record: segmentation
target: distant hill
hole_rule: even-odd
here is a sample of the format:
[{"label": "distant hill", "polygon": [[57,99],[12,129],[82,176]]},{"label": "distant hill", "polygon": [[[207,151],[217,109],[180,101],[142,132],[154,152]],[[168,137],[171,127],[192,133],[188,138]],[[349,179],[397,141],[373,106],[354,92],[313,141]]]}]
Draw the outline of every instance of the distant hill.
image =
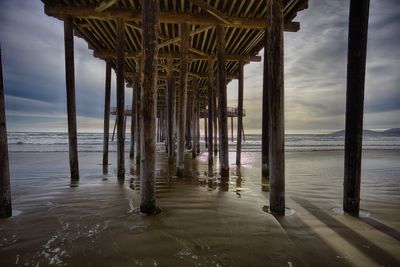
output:
[{"label": "distant hill", "polygon": [[[376,131],[365,129],[363,130],[363,134],[364,136],[387,135],[396,136],[400,136],[400,128],[394,128],[383,131]],[[345,134],[345,130],[340,130],[328,134],[328,135],[337,136],[344,136]]]},{"label": "distant hill", "polygon": [[389,129],[385,131],[382,132],[386,134],[396,135],[400,135],[400,128],[391,128],[393,129]]}]

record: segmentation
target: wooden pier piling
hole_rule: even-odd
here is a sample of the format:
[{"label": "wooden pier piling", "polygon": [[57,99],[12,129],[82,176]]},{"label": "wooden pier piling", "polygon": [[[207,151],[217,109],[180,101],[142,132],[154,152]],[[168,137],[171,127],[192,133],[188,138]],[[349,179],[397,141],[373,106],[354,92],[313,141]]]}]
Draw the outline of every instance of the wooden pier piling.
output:
[{"label": "wooden pier piling", "polygon": [[76,111],[75,88],[74,61],[74,57],[73,22],[73,18],[69,15],[64,18],[64,33],[65,55],[66,86],[67,100],[68,133],[69,141],[69,156],[71,179],[73,181],[79,180],[78,148],[77,147],[77,134]]},{"label": "wooden pier piling", "polygon": [[136,63],[138,75],[137,74],[136,95],[136,104],[135,108],[136,124],[136,158],[135,157],[136,165],[136,171],[140,170],[139,165],[140,167],[141,157],[141,130],[142,126],[141,119],[141,101],[142,97],[141,95],[142,89],[141,80],[142,82],[141,71],[142,73],[141,61],[137,59]]},{"label": "wooden pier piling", "polygon": [[233,133],[233,115],[231,118],[231,142],[235,141],[234,140]]},{"label": "wooden pier piling", "polygon": [[117,94],[117,175],[119,180],[124,180],[125,176],[125,158],[124,143],[125,138],[124,129],[124,120],[125,108],[124,99],[125,95],[124,90],[125,90],[124,77],[124,54],[125,44],[124,46],[125,38],[125,23],[123,19],[117,19],[116,23],[117,25],[117,43],[116,52],[117,56],[116,63],[116,80],[117,84],[116,88]]},{"label": "wooden pier piling", "polygon": [[9,161],[8,148],[7,131],[6,123],[5,100],[5,93],[3,77],[2,61],[1,50],[0,46],[0,218],[12,217],[11,188],[10,182]]},{"label": "wooden pier piling", "polygon": [[213,166],[213,147],[214,149],[213,140],[213,128],[214,108],[214,104],[213,106],[214,98],[214,92],[215,88],[214,87],[213,66],[213,61],[209,60],[207,63],[208,81],[208,162],[209,166]]},{"label": "wooden pier piling", "polygon": [[142,42],[143,54],[142,87],[142,112],[141,120],[142,124],[141,135],[141,148],[143,153],[141,153],[140,190],[140,196],[141,200],[140,207],[140,212],[146,214],[153,214],[156,208],[155,189],[155,182],[156,176],[155,172],[156,134],[155,123],[157,111],[157,85],[158,37],[157,29],[158,21],[158,0],[142,0],[142,16],[143,38]]},{"label": "wooden pier piling", "polygon": [[267,47],[269,40],[268,29],[269,28],[265,29],[264,44],[264,51],[263,74],[263,78],[262,107],[262,159],[262,163],[261,167],[262,171],[262,176],[265,180],[269,180],[269,165],[270,167],[269,158],[269,138],[270,140],[269,123],[270,109],[268,97],[269,93],[268,77],[268,47]]},{"label": "wooden pier piling", "polygon": [[225,33],[224,26],[220,24],[216,25],[217,49],[217,61],[218,91],[219,125],[219,129],[220,137],[219,135],[220,145],[220,167],[221,179],[225,180],[229,179],[229,174],[228,137],[227,112],[227,95],[226,72]]},{"label": "wooden pier piling", "polygon": [[362,144],[363,124],[364,94],[365,88],[365,71],[367,46],[369,11],[369,0],[360,1],[356,0],[350,0],[350,7],[349,19],[348,52],[347,77],[346,106],[345,147],[344,189],[343,206],[344,212],[355,215],[359,215],[360,197],[361,171]]},{"label": "wooden pier piling", "polygon": [[213,148],[215,156],[217,154],[219,150],[218,133],[218,102],[217,104],[218,96],[217,98],[218,93],[218,89],[216,85],[216,83],[214,83],[214,89],[213,94],[214,92],[213,99],[213,109],[214,113],[213,122],[213,131],[214,143],[213,141],[214,148]]},{"label": "wooden pier piling", "polygon": [[175,80],[173,66],[173,59],[169,59],[167,62],[168,77],[167,78],[167,121],[168,135],[167,133],[168,141],[168,160],[169,164],[173,164],[175,155],[175,130],[174,132],[175,124],[175,115],[174,117],[175,109]]},{"label": "wooden pier piling", "polygon": [[[137,94],[136,95],[136,90],[138,90],[139,85],[139,81],[138,77],[139,73],[136,71],[134,74],[132,78],[133,79],[132,86],[132,94],[131,115],[131,129],[130,148],[130,152],[129,157],[131,160],[134,159],[135,155],[135,146],[136,138],[138,138],[136,135],[136,119],[135,112],[137,100],[136,98]],[[136,64],[136,70],[137,70],[138,70],[138,66]]]},{"label": "wooden pier piling", "polygon": [[179,104],[177,108],[178,113],[177,146],[177,165],[176,163],[177,175],[179,177],[183,177],[184,173],[184,162],[185,142],[186,120],[187,94],[188,68],[188,62],[189,40],[189,25],[184,22],[181,26],[181,51],[180,74],[180,81],[179,100]]},{"label": "wooden pier piling", "polygon": [[193,107],[192,110],[192,120],[191,124],[192,126],[192,157],[194,160],[197,156],[197,149],[198,137],[197,133],[198,133],[197,129],[198,125],[198,119],[199,115],[198,113],[199,109],[198,104],[199,106],[198,91],[198,80],[196,79],[194,80],[193,81],[192,102]]},{"label": "wooden pier piling", "polygon": [[241,162],[241,146],[242,142],[243,122],[243,96],[244,78],[243,67],[244,69],[244,64],[241,60],[241,62],[239,62],[238,89],[238,108],[237,129],[237,136],[236,157],[236,165],[240,166]]},{"label": "wooden pier piling", "polygon": [[284,139],[284,53],[283,26],[283,0],[269,0],[269,7],[267,15],[267,19],[269,23],[268,33],[267,58],[268,65],[266,78],[268,82],[269,88],[268,102],[270,109],[269,120],[270,144],[269,148],[270,172],[270,211],[275,214],[284,215],[285,211],[285,162]]},{"label": "wooden pier piling", "polygon": [[105,86],[105,92],[104,113],[104,123],[103,144],[103,174],[109,173],[108,172],[108,162],[109,142],[109,135],[110,109],[111,87],[111,69],[112,71],[111,62],[106,60]]},{"label": "wooden pier piling", "polygon": [[204,134],[205,148],[208,148],[208,127],[207,118],[204,118]]}]

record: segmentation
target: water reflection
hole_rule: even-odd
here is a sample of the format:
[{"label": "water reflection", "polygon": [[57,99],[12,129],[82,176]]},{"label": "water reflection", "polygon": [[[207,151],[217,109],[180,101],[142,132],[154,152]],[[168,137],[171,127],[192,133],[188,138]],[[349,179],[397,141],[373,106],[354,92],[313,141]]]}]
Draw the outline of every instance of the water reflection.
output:
[{"label": "water reflection", "polygon": [[239,198],[241,197],[242,178],[241,173],[240,166],[237,166],[236,171],[236,193]]},{"label": "water reflection", "polygon": [[79,180],[71,180],[70,185],[71,188],[78,187],[79,185]]},{"label": "water reflection", "polygon": [[269,176],[262,176],[261,183],[261,188],[263,192],[269,192]]},{"label": "water reflection", "polygon": [[103,164],[103,174],[108,174],[108,164]]}]

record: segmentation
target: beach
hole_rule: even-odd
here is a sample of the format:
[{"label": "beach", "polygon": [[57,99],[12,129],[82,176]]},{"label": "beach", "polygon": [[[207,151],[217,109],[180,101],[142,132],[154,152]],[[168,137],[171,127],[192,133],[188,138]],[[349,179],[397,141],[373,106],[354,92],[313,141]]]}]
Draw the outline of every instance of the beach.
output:
[{"label": "beach", "polygon": [[[78,184],[70,184],[67,152],[10,152],[10,163],[14,217],[0,221],[0,266],[349,266],[400,266],[400,260],[400,163],[400,150],[364,150],[362,176],[361,199],[362,216],[358,218],[342,214],[334,209],[342,207],[343,162],[344,150],[320,151],[286,151],[286,204],[295,214],[283,217],[274,216],[265,211],[268,204],[268,184],[260,178],[260,152],[242,152],[243,165],[239,168],[230,164],[230,185],[223,187],[218,186],[218,173],[214,173],[211,180],[208,175],[207,153],[203,151],[195,161],[186,153],[184,179],[175,178],[175,166],[168,166],[166,153],[158,152],[156,161],[157,179],[157,205],[161,212],[153,216],[139,215],[139,182],[136,175],[136,166],[127,158],[125,183],[119,182],[116,177],[116,153],[110,153],[109,175],[102,175],[101,152],[80,152],[79,158],[81,178]],[[235,152],[230,152],[230,163],[234,162]],[[213,171],[219,170],[216,163]]]}]

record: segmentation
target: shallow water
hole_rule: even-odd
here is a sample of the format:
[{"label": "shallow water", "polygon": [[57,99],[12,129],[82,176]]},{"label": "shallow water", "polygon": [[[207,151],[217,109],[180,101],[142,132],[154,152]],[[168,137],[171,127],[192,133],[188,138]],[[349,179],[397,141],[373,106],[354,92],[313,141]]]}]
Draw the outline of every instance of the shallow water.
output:
[{"label": "shallow water", "polygon": [[[155,216],[142,216],[137,211],[139,204],[139,182],[135,174],[136,167],[127,159],[127,174],[124,184],[118,183],[116,176],[115,152],[110,154],[109,175],[102,175],[101,153],[79,153],[81,179],[77,187],[71,187],[69,180],[68,154],[61,152],[33,153],[20,152],[10,154],[13,206],[20,214],[9,219],[0,221],[0,266],[249,266],[400,266],[400,163],[400,151],[365,151],[363,158],[361,207],[371,214],[366,219],[336,214],[332,209],[341,206],[343,168],[343,151],[305,152],[286,152],[286,186],[287,206],[295,211],[294,215],[287,217],[276,217],[262,210],[268,203],[267,183],[260,178],[260,153],[244,152],[240,170],[231,164],[231,176],[228,187],[219,187],[217,178],[208,179],[207,153],[201,153],[197,160],[191,160],[189,152],[185,161],[186,179],[174,178],[174,166],[168,166],[164,152],[157,155],[157,204],[162,212]],[[213,168],[213,176],[218,177],[218,162]],[[230,152],[230,162],[234,162],[235,154]]]}]

